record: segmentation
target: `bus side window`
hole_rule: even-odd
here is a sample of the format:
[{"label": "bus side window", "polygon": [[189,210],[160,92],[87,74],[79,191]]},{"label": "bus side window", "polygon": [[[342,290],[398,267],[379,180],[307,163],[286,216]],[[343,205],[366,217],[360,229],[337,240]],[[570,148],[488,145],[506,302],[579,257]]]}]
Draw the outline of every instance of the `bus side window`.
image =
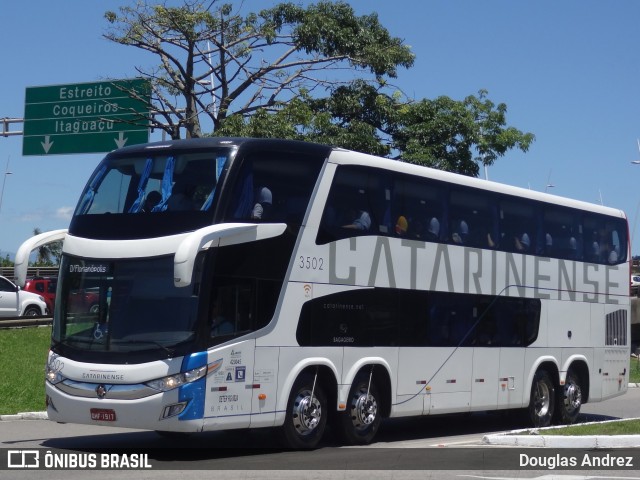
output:
[{"label": "bus side window", "polygon": [[496,247],[500,244],[496,234],[495,223],[495,212],[492,205],[494,199],[489,195],[461,188],[451,190],[449,200],[449,243],[481,248]]},{"label": "bus side window", "polygon": [[537,239],[536,222],[531,220],[536,218],[536,209],[532,203],[513,200],[507,197],[500,202],[500,225],[501,239],[500,248],[504,250],[519,253],[527,253],[536,252],[535,243]]},{"label": "bus side window", "polygon": [[339,167],[336,173],[327,201],[321,222],[317,243],[324,243],[350,237],[378,233],[384,216],[384,203],[376,201],[376,194],[383,195],[377,188],[379,178],[375,174],[376,170],[364,169],[357,167]]}]

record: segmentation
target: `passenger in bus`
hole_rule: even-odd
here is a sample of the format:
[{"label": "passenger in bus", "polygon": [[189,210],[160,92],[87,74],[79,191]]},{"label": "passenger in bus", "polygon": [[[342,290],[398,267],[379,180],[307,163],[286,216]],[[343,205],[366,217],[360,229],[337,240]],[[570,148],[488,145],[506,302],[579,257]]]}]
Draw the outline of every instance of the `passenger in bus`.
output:
[{"label": "passenger in bus", "polygon": [[148,192],[144,201],[144,203],[141,211],[147,213],[152,211],[153,207],[160,203],[162,196],[160,192],[155,190],[151,190],[153,191]]},{"label": "passenger in bus", "polygon": [[519,253],[523,253],[528,251],[530,246],[530,240],[529,235],[525,232],[520,236],[516,236],[514,239],[515,250]]},{"label": "passenger in bus", "polygon": [[591,251],[590,251],[588,256],[588,260],[592,262],[599,262],[600,258],[600,245],[597,232],[594,232],[592,237],[593,239],[591,245]]},{"label": "passenger in bus", "polygon": [[465,220],[459,222],[457,227],[454,231],[452,235],[452,240],[455,244],[459,244],[461,245],[465,243],[469,233],[469,228]]},{"label": "passenger in bus", "polygon": [[270,217],[273,202],[272,193],[270,189],[264,186],[257,189],[255,197],[255,203],[250,216],[251,220],[268,221]]},{"label": "passenger in bus", "polygon": [[167,201],[167,210],[172,211],[180,211],[193,210],[196,208],[192,198],[194,187],[185,183],[177,182],[173,186],[171,195]]},{"label": "passenger in bus", "polygon": [[438,241],[440,232],[440,222],[436,217],[432,217],[430,221],[427,229],[426,240],[429,241]]},{"label": "passenger in bus", "polygon": [[569,238],[568,257],[570,260],[574,260],[578,259],[577,245],[577,241],[575,237],[574,238],[573,236]]},{"label": "passenger in bus", "polygon": [[601,261],[605,261],[610,264],[614,264],[618,263],[619,253],[619,247],[612,246],[611,242],[605,237],[602,242],[601,245],[600,257]]},{"label": "passenger in bus", "polygon": [[553,240],[552,236],[548,233],[546,233],[545,236],[544,247],[539,247],[538,249],[538,253],[548,256],[550,256],[553,250]]},{"label": "passenger in bus", "polygon": [[235,329],[233,323],[225,313],[223,304],[220,298],[215,298],[213,302],[212,313],[211,336],[213,337],[221,335],[227,335],[233,333]]},{"label": "passenger in bus", "polygon": [[399,216],[395,226],[395,231],[396,235],[401,236],[405,236],[407,232],[408,228],[408,222],[406,218],[407,217],[400,215],[402,216]]},{"label": "passenger in bus", "polygon": [[352,217],[355,219],[349,224],[343,225],[343,228],[355,229],[357,230],[368,231],[371,226],[371,220],[370,216],[368,212],[363,210],[358,211],[352,211]]}]

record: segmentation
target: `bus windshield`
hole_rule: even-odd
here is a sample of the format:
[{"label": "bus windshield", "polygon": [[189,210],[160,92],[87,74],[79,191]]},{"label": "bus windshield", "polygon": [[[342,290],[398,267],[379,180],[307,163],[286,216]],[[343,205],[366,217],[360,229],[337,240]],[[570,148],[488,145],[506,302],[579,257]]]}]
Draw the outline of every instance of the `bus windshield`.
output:
[{"label": "bus windshield", "polygon": [[116,353],[132,353],[144,351],[155,351],[158,359],[174,353],[176,347],[182,348],[194,343],[198,294],[197,282],[190,288],[175,288],[172,277],[173,261],[171,256],[148,259],[105,261],[81,260],[66,256],[63,260],[61,267],[65,272],[59,285],[55,316],[56,320],[52,338],[59,345],[77,350]]},{"label": "bus windshield", "polygon": [[212,211],[214,197],[217,185],[228,158],[229,149],[214,149],[205,153],[189,153],[185,154],[115,158],[105,160],[94,173],[85,190],[73,215],[101,214],[105,213],[118,214],[155,214],[174,211],[194,211],[207,212]]},{"label": "bus windshield", "polygon": [[78,237],[108,240],[150,238],[166,236],[195,230],[212,224],[223,180],[236,150],[230,146],[201,149],[152,149],[117,152],[107,155],[94,172],[80,197],[69,227],[69,232]]}]

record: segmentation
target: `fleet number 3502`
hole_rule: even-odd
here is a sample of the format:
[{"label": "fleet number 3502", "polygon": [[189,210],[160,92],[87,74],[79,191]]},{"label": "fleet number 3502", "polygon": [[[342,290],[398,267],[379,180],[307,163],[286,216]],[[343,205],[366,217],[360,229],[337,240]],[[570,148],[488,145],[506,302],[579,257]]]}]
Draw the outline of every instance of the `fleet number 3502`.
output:
[{"label": "fleet number 3502", "polygon": [[323,270],[324,263],[324,259],[322,257],[308,256],[300,256],[298,264],[299,268],[303,269],[316,270]]}]

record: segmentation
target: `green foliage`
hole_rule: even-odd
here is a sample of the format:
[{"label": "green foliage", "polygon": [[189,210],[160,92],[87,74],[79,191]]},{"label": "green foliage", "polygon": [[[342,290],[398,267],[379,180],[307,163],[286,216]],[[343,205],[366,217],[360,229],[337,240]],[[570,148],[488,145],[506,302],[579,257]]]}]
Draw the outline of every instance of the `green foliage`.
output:
[{"label": "green foliage", "polygon": [[534,139],[534,135],[506,126],[506,105],[496,105],[486,98],[486,92],[481,90],[477,96],[469,96],[460,102],[445,96],[413,102],[406,100],[397,92],[388,95],[384,84],[376,86],[358,79],[348,85],[341,85],[334,89],[329,97],[317,99],[305,94],[270,113],[263,111],[243,119],[230,118],[214,134],[295,139],[332,145],[380,156],[390,156],[400,160],[477,177],[481,165],[491,165],[513,147],[526,152]]},{"label": "green foliage", "polygon": [[637,358],[632,358],[630,364],[630,377],[629,382],[632,383],[640,383],[640,358],[636,357]]},{"label": "green foliage", "polygon": [[14,262],[11,261],[9,257],[9,254],[6,254],[5,258],[0,258],[0,267],[12,267],[14,266]]},{"label": "green foliage", "polygon": [[[186,128],[188,137],[201,136],[199,115],[209,115],[216,131],[231,116],[245,117],[263,109],[271,111],[297,98],[302,92],[325,88],[337,82],[330,72],[348,70],[355,74],[396,77],[398,67],[411,67],[415,57],[401,39],[392,37],[379,22],[376,15],[357,17],[351,6],[344,2],[319,2],[306,8],[290,3],[283,3],[256,13],[244,15],[230,4],[221,4],[215,0],[205,2],[188,0],[181,6],[151,5],[141,1],[134,6],[122,6],[118,12],[109,11],[104,14],[110,28],[104,36],[113,42],[146,50],[158,57],[159,65],[151,70],[137,69],[138,73],[150,80],[153,90],[151,108],[161,112],[153,124],[177,138],[181,126]],[[214,110],[211,100],[212,93],[216,98]],[[202,85],[214,77],[213,84]],[[239,125],[237,118],[231,124]]]},{"label": "green foliage", "polygon": [[158,66],[151,70],[136,69],[150,81],[153,89],[151,108],[161,113],[151,123],[178,139],[184,127],[188,137],[201,137],[200,116],[208,116],[214,126],[212,134],[296,139],[317,142],[475,176],[479,173],[480,165],[491,165],[513,147],[526,152],[535,137],[506,124],[506,104],[494,104],[483,90],[460,101],[444,96],[433,99],[410,100],[388,81],[397,78],[399,69],[413,67],[415,56],[401,38],[391,36],[376,14],[358,16],[346,1],[321,1],[306,6],[285,2],[255,13],[242,14],[240,6],[213,0],[186,0],[182,6],[151,5],[144,1],[104,13],[110,28],[104,37],[117,43],[145,50],[158,57]]},{"label": "green foliage", "polygon": [[[55,241],[38,247],[36,253],[36,259],[32,266],[55,266],[59,265],[62,254],[62,241]],[[43,232],[37,227],[33,231],[34,236],[38,235]]]},{"label": "green foliage", "polygon": [[514,127],[506,127],[506,104],[496,105],[486,98],[487,91],[480,91],[478,96],[469,96],[462,101],[457,101],[445,96],[438,97],[434,100],[425,99],[409,106],[401,116],[399,132],[395,137],[395,147],[402,152],[402,159],[408,161],[471,176],[478,176],[480,165],[491,165],[509,150],[516,147],[526,153],[535,136],[530,133],[524,133]]}]

